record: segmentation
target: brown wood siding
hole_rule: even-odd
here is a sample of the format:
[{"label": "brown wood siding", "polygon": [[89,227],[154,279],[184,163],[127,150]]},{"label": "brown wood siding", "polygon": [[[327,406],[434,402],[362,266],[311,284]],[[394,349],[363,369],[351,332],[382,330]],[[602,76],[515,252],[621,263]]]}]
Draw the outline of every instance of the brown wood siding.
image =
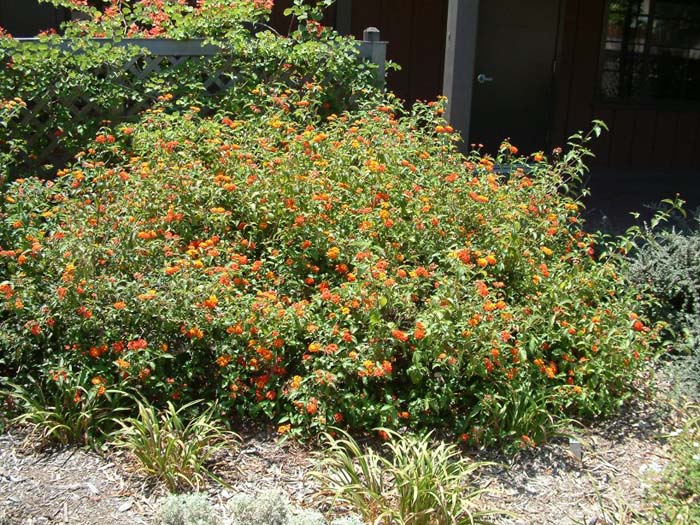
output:
[{"label": "brown wood siding", "polygon": [[48,4],[39,4],[38,0],[0,0],[0,25],[8,31],[15,37],[34,37],[41,31],[53,28],[58,29],[61,23],[70,18],[69,11],[63,8],[55,8]]},{"label": "brown wood siding", "polygon": [[563,31],[561,36],[556,79],[554,119],[552,125],[554,145],[563,145],[568,136],[577,131],[589,129],[592,118],[601,119],[610,127],[610,131],[593,144],[592,149],[597,158],[591,163],[595,166],[615,168],[689,169],[700,168],[700,111],[696,108],[685,108],[680,104],[667,110],[662,103],[655,106],[640,106],[606,103],[595,99],[599,74],[599,61],[605,12],[605,0],[567,0],[562,22]]},{"label": "brown wood siding", "polygon": [[692,166],[694,161],[696,136],[700,141],[700,115],[696,114],[680,114],[677,123],[675,147],[673,157],[675,168],[679,168]]},{"label": "brown wood siding", "polygon": [[[356,39],[361,39],[364,30],[369,27],[376,27],[380,30],[382,39],[389,42],[387,58],[401,66],[401,71],[390,71],[388,78],[388,88],[402,98],[410,102],[417,100],[433,100],[442,93],[442,83],[446,33],[448,0],[352,0],[351,33]],[[292,5],[292,0],[276,0],[271,19],[271,24],[279,33],[287,35],[294,22],[290,17],[284,17],[283,11]],[[327,12],[323,22],[327,25],[336,26],[336,8],[334,4]]]},{"label": "brown wood siding", "polygon": [[382,39],[388,41],[388,59],[402,66],[402,71],[390,71],[388,79],[388,88],[407,101],[435,99],[442,91],[448,0],[353,0],[352,9],[352,34],[357,38],[361,38],[364,29],[371,26],[377,27],[381,32]]}]

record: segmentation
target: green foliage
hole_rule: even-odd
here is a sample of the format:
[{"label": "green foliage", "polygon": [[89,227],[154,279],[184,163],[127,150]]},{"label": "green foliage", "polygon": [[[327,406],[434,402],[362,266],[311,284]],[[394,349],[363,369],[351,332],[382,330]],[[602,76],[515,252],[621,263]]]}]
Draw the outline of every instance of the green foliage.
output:
[{"label": "green foliage", "polygon": [[162,482],[169,491],[176,491],[184,488],[191,489],[199,489],[207,478],[217,479],[209,470],[208,462],[215,453],[232,445],[232,439],[235,435],[226,431],[214,419],[215,405],[197,415],[190,414],[197,402],[191,402],[177,408],[169,401],[166,409],[160,413],[156,408],[137,400],[138,416],[118,421],[122,428],[114,434],[116,445],[127,449],[134,455],[145,474]]},{"label": "green foliage", "polygon": [[13,120],[19,117],[27,105],[19,96],[11,99],[0,99],[0,130],[2,139],[0,153],[0,194],[4,189],[5,183],[9,180],[10,174],[10,169],[16,157],[26,154],[27,145],[25,140],[16,135],[12,136],[8,133],[8,128]]},{"label": "green foliage", "polygon": [[[181,2],[133,2],[113,5],[100,14],[92,7],[74,5],[72,1],[54,0],[54,4],[82,11],[87,16],[65,23],[63,36],[45,34],[37,44],[21,43],[0,35],[0,108],[17,98],[24,106],[21,111],[6,115],[0,109],[0,157],[2,172],[16,173],[33,170],[46,176],[52,171],[36,166],[36,158],[51,152],[51,163],[60,167],[75,154],[86,148],[104,121],[134,120],[136,109],[150,107],[159,99],[168,99],[170,111],[195,106],[205,113],[220,109],[242,114],[252,103],[251,90],[257,86],[283,86],[295,90],[305,85],[314,85],[311,108],[319,115],[326,115],[355,105],[358,98],[379,94],[371,67],[359,60],[356,42],[322,26],[315,20],[317,7],[297,6],[297,16],[305,15],[306,24],[289,37],[282,37],[267,28],[271,2],[209,0],[200,9]],[[220,53],[208,59],[191,60],[171,68],[165,57],[155,69],[148,61],[150,54],[132,40],[122,41],[126,38],[201,39],[222,49]],[[213,78],[236,82],[228,91],[213,92],[206,80]],[[148,75],[132,74],[127,67],[151,71]]]},{"label": "green foliage", "polygon": [[663,480],[655,486],[651,498],[655,505],[655,516],[659,518],[659,523],[671,523],[681,525],[688,525],[700,522],[700,470],[700,419],[697,406],[691,407],[687,411],[692,415],[679,434],[671,438],[671,462],[664,472]]},{"label": "green foliage", "polygon": [[[443,120],[443,102],[419,104],[407,112],[400,101],[373,88],[369,69],[358,64],[356,44],[319,25],[323,1],[309,6],[296,0],[290,11],[301,23],[288,39],[259,29],[269,9],[266,1],[214,2],[199,8],[179,2],[121,4],[99,16],[92,7],[81,8],[88,17],[65,26],[68,43],[48,36],[41,45],[25,46],[5,37],[0,40],[6,74],[0,75],[5,163],[34,154],[21,118],[37,99],[47,103],[45,140],[59,139],[66,151],[81,150],[50,182],[27,176],[7,185],[0,210],[0,376],[43,380],[63,362],[70,382],[89,391],[93,376],[105,387],[136,392],[155,406],[204,398],[220,405],[222,414],[278,421],[281,434],[313,435],[333,425],[365,430],[378,427],[448,428],[473,447],[497,442],[525,448],[545,439],[563,419],[611,413],[631,391],[634,375],[653,354],[661,327],[650,322],[625,273],[617,248],[584,231],[574,188],[585,171],[589,140],[605,127],[597,121],[589,134],[578,134],[550,160],[541,152],[525,157],[506,141],[495,157],[476,151],[466,157],[457,152],[455,131]],[[226,49],[218,58],[193,63],[139,82],[124,76],[124,61],[141,59],[141,51],[89,40],[98,34],[116,38],[131,36],[203,37]],[[132,122],[112,123],[93,118],[86,126],[66,114],[60,99],[78,94],[113,116],[127,102],[151,106]],[[233,60],[238,81],[228,93],[213,97],[202,88],[203,68],[221,69]],[[152,410],[141,406],[145,434],[160,420]]]},{"label": "green foliage", "polygon": [[161,504],[154,521],[155,525],[217,525],[219,521],[214,509],[211,504],[204,495],[197,493],[192,494],[178,495],[169,495]]},{"label": "green foliage", "polygon": [[489,523],[483,518],[499,512],[486,509],[476,510],[473,500],[481,493],[468,487],[474,473],[485,464],[463,460],[456,446],[442,443],[434,444],[430,434],[420,437],[408,435],[404,436],[385,429],[383,433],[388,440],[385,446],[387,457],[371,449],[363,450],[353,438],[343,432],[341,438],[337,439],[329,435],[325,436],[327,447],[322,456],[321,465],[323,469],[316,474],[336,498],[360,514],[367,523],[411,525],[435,525]]},{"label": "green foliage", "polygon": [[26,385],[7,383],[11,390],[1,393],[9,397],[14,411],[19,411],[20,415],[12,419],[12,424],[28,424],[44,444],[55,443],[63,445],[72,444],[95,446],[106,437],[114,427],[113,420],[124,408],[124,392],[104,387],[104,379],[98,376],[92,376],[88,369],[75,374],[69,366],[60,365],[51,370],[38,381],[29,375]]},{"label": "green foliage", "polygon": [[646,314],[651,318],[663,321],[668,324],[667,336],[670,342],[669,362],[665,368],[671,375],[678,393],[696,401],[700,399],[700,307],[700,218],[693,218],[683,225],[661,230],[648,229],[643,237],[646,242],[634,253],[628,272],[631,280],[649,297]]},{"label": "green foliage", "polygon": [[[295,91],[254,88],[254,112],[203,117],[195,111],[165,111],[167,100],[130,128],[102,129],[86,153],[49,183],[30,178],[9,185],[0,222],[0,270],[7,280],[0,284],[0,337],[7,374],[40,373],[61,358],[104,378],[116,389],[137,388],[151,403],[161,406],[169,399],[217,399],[225,413],[280,421],[280,432],[315,433],[334,423],[361,430],[378,427],[451,428],[472,446],[494,442],[526,447],[543,439],[560,419],[611,413],[628,394],[635,373],[652,354],[659,328],[644,319],[636,294],[622,274],[622,262],[580,227],[580,204],[566,189],[581,172],[587,137],[552,163],[520,157],[505,143],[496,159],[475,152],[466,158],[456,152],[454,135],[443,120],[441,103],[417,104],[409,114],[392,105],[367,102],[362,109],[312,124],[308,117],[315,87]],[[508,176],[496,174],[494,165],[507,168]]]}]

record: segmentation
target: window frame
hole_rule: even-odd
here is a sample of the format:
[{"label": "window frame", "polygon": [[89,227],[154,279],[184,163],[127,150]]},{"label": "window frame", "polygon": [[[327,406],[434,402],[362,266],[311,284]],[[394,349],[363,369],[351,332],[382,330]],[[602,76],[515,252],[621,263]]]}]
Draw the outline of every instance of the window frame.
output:
[{"label": "window frame", "polygon": [[[685,98],[689,84],[686,80],[683,88],[684,98],[655,98],[651,96],[641,96],[637,95],[609,97],[603,94],[603,76],[606,71],[605,64],[606,45],[609,41],[608,32],[612,0],[605,0],[601,29],[600,43],[598,50],[598,61],[597,74],[594,92],[594,101],[599,105],[611,108],[661,108],[680,111],[695,110],[700,110],[700,98],[696,99]],[[647,25],[644,37],[643,52],[636,55],[643,58],[645,70],[649,72],[649,66],[652,47],[670,47],[672,46],[654,46],[651,40],[654,24],[657,19],[656,12],[657,0],[649,0],[649,6],[647,18]],[[671,47],[674,49],[696,50],[694,47]],[[691,58],[686,58],[686,63],[690,62]],[[636,17],[644,16],[638,13]],[[622,57],[622,46],[620,54]]]}]

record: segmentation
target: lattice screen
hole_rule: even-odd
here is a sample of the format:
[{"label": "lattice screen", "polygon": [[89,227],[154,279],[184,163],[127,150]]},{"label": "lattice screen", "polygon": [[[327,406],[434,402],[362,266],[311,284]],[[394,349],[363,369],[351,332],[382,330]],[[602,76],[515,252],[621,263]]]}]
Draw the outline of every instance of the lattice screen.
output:
[{"label": "lattice screen", "polygon": [[[17,164],[23,166],[22,172],[28,169],[40,173],[44,165],[61,166],[76,152],[64,150],[64,142],[52,125],[55,121],[53,116],[58,112],[68,113],[73,123],[84,123],[98,126],[104,120],[117,121],[133,117],[150,107],[161,93],[154,89],[151,93],[142,91],[149,78],[173,74],[180,68],[190,65],[199,65],[220,51],[210,46],[203,46],[199,41],[174,41],[170,40],[148,41],[140,40],[132,43],[147,48],[150,53],[138,56],[129,60],[120,74],[111,74],[107,71],[96,71],[95,78],[100,81],[115,82],[121,86],[125,94],[134,93],[133,97],[125,96],[116,109],[103,107],[78,89],[68,96],[61,96],[49,89],[41,99],[24,101],[28,103],[17,118],[16,128],[20,129],[30,155]],[[203,75],[201,80],[202,94],[216,95],[231,88],[236,82],[236,70],[232,63]],[[128,45],[130,41],[123,41],[119,45]]]},{"label": "lattice screen", "polygon": [[[147,89],[150,79],[172,75],[182,68],[197,67],[201,73],[201,95],[218,95],[236,85],[238,72],[234,63],[211,59],[220,54],[221,49],[211,45],[205,45],[202,40],[181,41],[165,39],[126,39],[119,42],[109,42],[117,46],[138,46],[146,49],[147,53],[130,59],[120,71],[109,71],[104,68],[95,72],[95,81],[112,83],[121,87],[124,95],[121,100],[111,101],[111,107],[105,107],[78,88],[68,96],[60,96],[49,88],[40,100],[24,100],[27,104],[11,127],[25,141],[30,154],[15,160],[11,175],[28,174],[51,175],[53,169],[42,169],[46,164],[54,168],[64,165],[76,152],[71,150],[61,131],[51,127],[56,123],[55,115],[61,114],[64,122],[67,116],[74,123],[85,123],[85,129],[96,130],[104,120],[115,122],[131,118],[150,107],[161,93],[159,89]],[[384,79],[387,42],[380,41],[378,29],[371,28],[365,31],[364,40],[358,42],[360,57],[377,65],[377,77],[381,83]],[[37,43],[37,39],[18,39],[30,43]],[[6,139],[0,138],[0,148]]]}]

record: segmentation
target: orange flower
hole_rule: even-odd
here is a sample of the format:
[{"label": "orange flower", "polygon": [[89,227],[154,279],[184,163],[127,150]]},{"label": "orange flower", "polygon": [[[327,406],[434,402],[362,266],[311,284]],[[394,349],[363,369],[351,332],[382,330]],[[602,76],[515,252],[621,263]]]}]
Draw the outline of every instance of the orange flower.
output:
[{"label": "orange flower", "polygon": [[113,303],[113,307],[117,310],[121,310],[125,308],[127,306],[125,302],[120,301]]},{"label": "orange flower", "polygon": [[150,231],[145,231],[137,233],[137,237],[141,239],[148,240],[155,239],[153,238],[157,237],[157,233],[155,231],[149,230]]},{"label": "orange flower", "polygon": [[237,324],[233,326],[231,326],[226,329],[227,333],[234,335],[241,335],[243,332],[243,328],[241,324]]},{"label": "orange flower", "polygon": [[156,297],[157,293],[156,291],[151,289],[146,292],[146,293],[138,295],[137,299],[141,301],[146,301],[154,299]]},{"label": "orange flower", "polygon": [[483,203],[487,203],[489,202],[489,198],[485,196],[477,194],[477,193],[473,191],[469,193],[470,198],[476,202]]},{"label": "orange flower", "polygon": [[475,282],[475,284],[478,294],[482,297],[486,297],[489,293],[489,291],[487,285],[481,280],[479,280]]},{"label": "orange flower", "polygon": [[128,361],[121,359],[117,359],[115,362],[115,363],[120,369],[125,370],[129,368],[130,368],[130,364]]},{"label": "orange flower", "polygon": [[77,310],[77,314],[82,317],[86,319],[88,319],[92,317],[92,313],[89,309],[84,306],[80,306]]},{"label": "orange flower", "polygon": [[415,326],[414,334],[414,338],[418,340],[425,338],[426,334],[425,327],[422,322],[417,322]]},{"label": "orange flower", "polygon": [[318,409],[318,403],[316,399],[317,398],[311,398],[311,399],[306,405],[306,411],[308,414],[313,415],[317,413]]},{"label": "orange flower", "polygon": [[301,376],[297,375],[292,378],[290,385],[291,390],[297,390],[301,384],[303,379]]},{"label": "orange flower", "polygon": [[223,355],[219,357],[218,357],[216,361],[217,365],[222,368],[226,366],[231,362],[232,358],[230,355]]},{"label": "orange flower", "polygon": [[30,330],[31,334],[35,336],[39,336],[42,332],[41,326],[36,321],[32,321],[30,325]]},{"label": "orange flower", "polygon": [[408,340],[408,335],[404,332],[398,329],[394,329],[393,331],[392,329],[391,335],[396,339],[401,342],[407,342]]},{"label": "orange flower", "polygon": [[166,275],[172,275],[180,271],[181,267],[177,265],[172,265],[174,266],[170,266],[167,268],[165,270]]},{"label": "orange flower", "polygon": [[218,300],[216,296],[212,295],[202,303],[205,308],[212,309],[216,308],[218,304]]},{"label": "orange flower", "polygon": [[148,345],[147,341],[144,339],[134,339],[136,340],[129,341],[126,347],[130,350],[139,350],[146,349]]},{"label": "orange flower", "polygon": [[187,330],[185,333],[186,336],[191,339],[199,339],[203,338],[203,332],[200,328],[195,326]]},{"label": "orange flower", "polygon": [[384,360],[382,363],[382,368],[385,374],[391,374],[393,370],[393,368],[391,362]]},{"label": "orange flower", "polygon": [[427,269],[422,266],[418,266],[415,271],[415,275],[418,277],[430,277],[430,273]]}]

